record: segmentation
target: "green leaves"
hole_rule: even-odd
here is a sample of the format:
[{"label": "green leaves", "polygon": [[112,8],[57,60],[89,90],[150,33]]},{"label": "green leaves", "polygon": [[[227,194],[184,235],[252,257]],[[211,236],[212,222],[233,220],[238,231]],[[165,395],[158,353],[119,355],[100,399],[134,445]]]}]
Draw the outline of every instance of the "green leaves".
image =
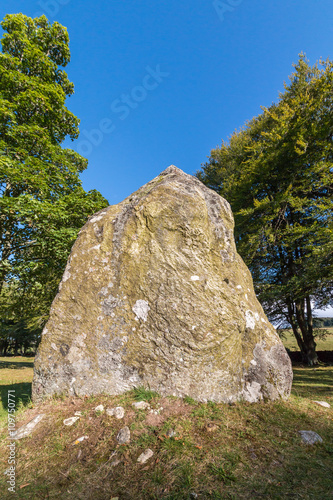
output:
[{"label": "green leaves", "polygon": [[284,93],[280,95],[279,102],[263,110],[262,114],[248,122],[242,130],[233,134],[228,143],[223,142],[221,148],[212,151],[210,160],[197,175],[201,180],[227,198],[231,204],[235,217],[235,236],[239,252],[250,267],[259,297],[274,321],[292,321],[291,312],[297,305],[299,313],[298,325],[305,337],[312,335],[311,301],[320,307],[332,302],[333,275],[332,271],[333,147],[333,63],[327,60],[310,67],[303,54],[301,55]]},{"label": "green leaves", "polygon": [[87,166],[87,160],[72,150],[62,148],[61,144],[67,136],[75,140],[79,134],[78,126],[79,120],[65,106],[66,97],[74,93],[74,87],[63,70],[58,66],[66,66],[70,59],[67,29],[57,23],[50,24],[44,16],[34,19],[17,13],[17,15],[7,15],[1,24],[5,32],[0,55],[0,291],[10,296],[10,300],[1,300],[0,313],[12,324],[22,319],[26,328],[41,328],[46,319],[72,245],[78,232],[89,216],[106,206],[108,202],[96,191],[84,192],[79,175]]},{"label": "green leaves", "polygon": [[[32,19],[22,14],[6,15],[1,24],[2,28],[6,33],[1,42],[4,53],[8,53],[11,56],[22,61],[32,49],[36,50],[52,61],[57,69],[57,66],[66,66],[70,60],[69,41],[67,30],[57,22],[50,24],[45,16],[41,16],[40,18]],[[27,64],[27,68],[30,73],[36,70],[36,66]],[[40,61],[44,61],[43,57]]]}]

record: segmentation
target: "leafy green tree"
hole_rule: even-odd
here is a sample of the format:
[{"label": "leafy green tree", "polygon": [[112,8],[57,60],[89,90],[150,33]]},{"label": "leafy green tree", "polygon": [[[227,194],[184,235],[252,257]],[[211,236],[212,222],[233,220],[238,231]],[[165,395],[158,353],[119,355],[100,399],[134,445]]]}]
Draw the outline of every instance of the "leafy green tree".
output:
[{"label": "leafy green tree", "polygon": [[[62,148],[62,144],[66,137],[77,139],[79,120],[65,106],[66,98],[74,93],[74,87],[63,69],[70,61],[69,40],[67,30],[57,22],[50,24],[45,16],[33,19],[21,14],[6,15],[1,24],[5,33],[1,41],[2,49],[0,56],[0,291],[9,287],[17,300],[12,299],[7,307],[15,309],[20,305],[20,320],[26,313],[28,322],[32,321],[32,328],[45,322],[51,302],[56,292],[69,252],[78,232],[89,216],[107,205],[107,201],[96,191],[84,192],[79,175],[87,166],[87,160],[71,149]],[[8,316],[9,312],[3,310],[3,314]]]},{"label": "leafy green tree", "polygon": [[209,161],[197,175],[202,181],[228,199],[235,214],[235,234],[238,250],[250,268],[258,295],[271,320],[283,323],[287,321],[292,328],[305,362],[311,365],[317,363],[315,336],[312,311],[313,306],[324,308],[332,303],[333,275],[333,225],[332,221],[333,163],[333,63],[327,59],[311,67],[302,54],[278,103],[263,110],[262,114],[248,122],[242,130],[233,134],[229,142],[212,151]]}]

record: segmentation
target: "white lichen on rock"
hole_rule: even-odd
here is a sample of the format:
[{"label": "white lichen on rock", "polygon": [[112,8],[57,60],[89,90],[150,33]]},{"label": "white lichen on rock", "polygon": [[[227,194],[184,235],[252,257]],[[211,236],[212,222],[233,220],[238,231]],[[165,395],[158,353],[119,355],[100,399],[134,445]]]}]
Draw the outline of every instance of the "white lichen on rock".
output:
[{"label": "white lichen on rock", "polygon": [[148,317],[148,313],[150,309],[148,302],[144,300],[140,299],[139,300],[138,299],[132,308],[132,309],[136,316],[136,319],[141,319],[145,322],[146,322]]},{"label": "white lichen on rock", "polygon": [[250,310],[248,310],[245,312],[246,328],[255,329],[256,325],[255,317],[254,313]]}]

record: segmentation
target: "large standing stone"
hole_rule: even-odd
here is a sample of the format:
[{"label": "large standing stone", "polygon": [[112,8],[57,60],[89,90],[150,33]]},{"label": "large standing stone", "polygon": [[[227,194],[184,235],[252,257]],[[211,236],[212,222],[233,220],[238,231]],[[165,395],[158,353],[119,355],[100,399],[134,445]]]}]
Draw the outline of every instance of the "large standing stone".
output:
[{"label": "large standing stone", "polygon": [[233,234],[233,218],[229,203],[197,179],[172,166],[119,204],[106,208],[93,216],[81,230],[72,250],[57,296],[54,301],[35,361],[33,395],[35,401],[56,394],[84,395],[102,393],[119,394],[136,386],[144,386],[165,395],[189,396],[202,401],[210,400],[230,402],[243,399],[252,402],[267,398],[287,397],[290,393],[292,373],[290,360],[274,328],[268,321],[255,295],[250,273],[236,251]]}]

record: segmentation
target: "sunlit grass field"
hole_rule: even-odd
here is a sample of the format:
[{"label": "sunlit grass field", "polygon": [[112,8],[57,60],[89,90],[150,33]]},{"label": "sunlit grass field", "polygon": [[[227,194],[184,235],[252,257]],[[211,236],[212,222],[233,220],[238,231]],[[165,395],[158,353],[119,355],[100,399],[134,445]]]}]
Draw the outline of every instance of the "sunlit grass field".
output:
[{"label": "sunlit grass field", "polygon": [[[316,346],[317,351],[333,351],[333,328],[331,327],[326,329],[329,333],[325,339],[317,338],[316,339],[317,348]],[[294,335],[291,330],[283,330],[281,338],[285,347],[292,351],[300,351],[298,346]]]}]

